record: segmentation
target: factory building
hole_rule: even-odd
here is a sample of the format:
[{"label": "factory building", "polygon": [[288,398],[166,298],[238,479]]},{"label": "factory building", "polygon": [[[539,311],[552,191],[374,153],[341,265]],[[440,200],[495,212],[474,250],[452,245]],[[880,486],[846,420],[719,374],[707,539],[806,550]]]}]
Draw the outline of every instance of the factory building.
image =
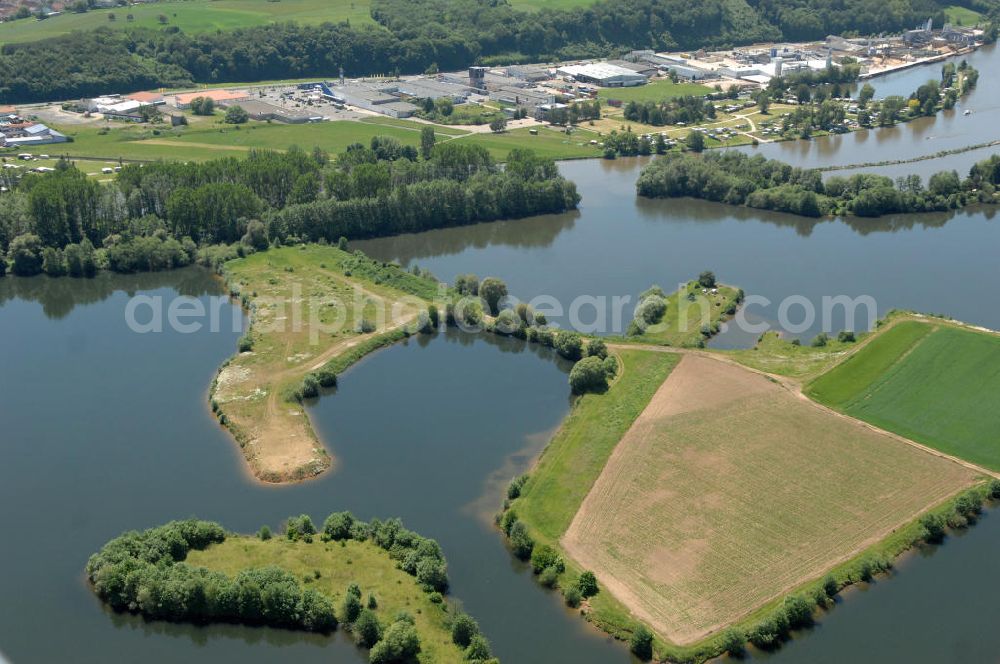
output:
[{"label": "factory building", "polygon": [[605,62],[578,65],[569,65],[560,67],[556,70],[559,75],[571,77],[577,81],[597,85],[601,87],[631,87],[645,84],[649,80],[647,76],[627,68]]},{"label": "factory building", "polygon": [[358,84],[348,84],[341,86],[334,86],[330,88],[334,101],[382,114],[394,118],[406,118],[411,116],[419,109],[415,105],[400,100],[398,96],[398,89],[395,84],[376,89]]},{"label": "factory building", "polygon": [[191,102],[196,98],[202,97],[212,99],[217,106],[225,106],[238,104],[250,100],[250,95],[248,91],[240,90],[212,89],[178,94],[174,96],[174,106],[179,109],[185,109],[190,108]]}]

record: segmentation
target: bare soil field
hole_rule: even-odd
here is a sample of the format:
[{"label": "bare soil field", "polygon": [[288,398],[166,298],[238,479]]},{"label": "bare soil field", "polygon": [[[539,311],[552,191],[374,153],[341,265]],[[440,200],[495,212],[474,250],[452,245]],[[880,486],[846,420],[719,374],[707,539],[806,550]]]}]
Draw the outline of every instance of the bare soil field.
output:
[{"label": "bare soil field", "polygon": [[578,564],[595,571],[601,585],[665,638],[679,645],[689,644],[735,622],[771,600],[823,574],[838,563],[847,560],[975,480],[975,471],[921,450],[850,419],[829,412],[761,374],[709,357],[687,354],[670,375],[615,450],[561,542]]}]

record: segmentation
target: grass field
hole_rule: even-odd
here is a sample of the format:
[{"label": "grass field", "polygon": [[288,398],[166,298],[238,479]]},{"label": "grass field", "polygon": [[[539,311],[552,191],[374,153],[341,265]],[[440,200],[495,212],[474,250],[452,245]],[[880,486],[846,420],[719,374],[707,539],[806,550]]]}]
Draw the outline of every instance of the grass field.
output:
[{"label": "grass field", "polygon": [[971,27],[975,26],[983,22],[985,18],[982,14],[966,7],[952,5],[945,8],[945,13],[948,21],[954,25],[960,26]]},{"label": "grass field", "polygon": [[843,359],[847,353],[857,347],[857,343],[867,337],[869,333],[857,333],[857,342],[842,342],[832,337],[824,347],[813,347],[809,344],[799,345],[790,342],[774,331],[764,333],[753,348],[725,351],[726,354],[742,364],[762,371],[798,379],[807,379],[817,375]]},{"label": "grass field", "polygon": [[806,392],[813,398],[843,412],[944,452],[993,470],[1000,470],[1000,411],[993,407],[990,398],[1000,393],[1000,337],[941,323],[904,321],[879,334],[861,350],[810,384]]},{"label": "grass field", "polygon": [[[177,2],[161,2],[109,9],[97,9],[83,13],[67,12],[61,15],[40,21],[32,18],[0,24],[0,44],[33,41],[67,34],[75,30],[85,30],[100,27],[122,28],[129,27],[160,28],[174,26],[187,33],[197,33],[292,21],[302,24],[315,24],[348,20],[353,24],[374,24],[370,16],[370,0],[185,0]],[[160,15],[167,16],[167,23],[163,24],[158,20]],[[130,13],[134,17],[132,22],[126,19]],[[115,21],[110,20],[108,15],[115,15]]]},{"label": "grass field", "polygon": [[601,88],[598,93],[601,100],[616,99],[624,102],[635,101],[639,102],[652,101],[656,102],[675,97],[691,95],[702,96],[713,92],[712,88],[701,84],[680,82],[675,84],[668,80],[656,80],[645,85],[623,88]]},{"label": "grass field", "polygon": [[446,603],[434,604],[413,577],[400,570],[386,552],[372,542],[346,541],[344,547],[337,542],[292,542],[278,538],[262,541],[254,537],[229,535],[225,541],[202,550],[190,551],[186,563],[234,576],[243,569],[277,565],[299,577],[303,586],[314,589],[334,599],[335,605],[339,606],[348,585],[355,582],[361,587],[364,599],[374,593],[378,604],[375,613],[384,627],[390,624],[398,611],[406,611],[414,617],[421,643],[419,663],[457,663],[463,661],[463,654],[451,643],[448,610]]},{"label": "grass field", "polygon": [[[237,127],[213,122],[196,122],[185,128],[156,127],[116,124],[52,125],[73,138],[73,142],[40,146],[33,149],[11,150],[10,155],[18,151],[109,161],[152,161],[159,160],[201,161],[228,156],[242,156],[252,149],[285,150],[294,145],[308,151],[317,146],[333,154],[343,151],[350,144],[359,142],[367,145],[374,136],[390,136],[407,145],[420,146],[420,130],[427,125],[411,121],[377,117],[358,121],[336,121],[296,125],[260,122],[251,122]],[[438,142],[456,139],[482,145],[498,160],[505,160],[511,149],[530,148],[541,156],[562,159],[600,156],[599,147],[588,144],[592,134],[579,132],[569,135],[541,126],[535,136],[523,127],[500,134],[466,132],[455,128],[435,126]]]},{"label": "grass field", "polygon": [[974,482],[974,472],[812,405],[765,377],[732,364],[689,354],[677,366],[617,447],[562,540],[575,562],[596,572],[600,584],[665,638],[682,645],[698,640],[861,552],[932,506]]},{"label": "grass field", "polygon": [[[308,373],[327,368],[337,373],[363,355],[400,337],[403,327],[413,325],[429,299],[435,297],[436,285],[393,267],[385,267],[332,247],[276,248],[226,263],[225,273],[229,289],[238,291],[252,312],[248,338],[252,340],[252,351],[239,353],[222,368],[213,387],[212,400],[222,420],[240,444],[256,476],[267,481],[284,481],[316,475],[330,466],[330,457],[314,434],[303,406],[289,397]],[[373,331],[362,333],[356,328],[363,319],[372,323]]]}]

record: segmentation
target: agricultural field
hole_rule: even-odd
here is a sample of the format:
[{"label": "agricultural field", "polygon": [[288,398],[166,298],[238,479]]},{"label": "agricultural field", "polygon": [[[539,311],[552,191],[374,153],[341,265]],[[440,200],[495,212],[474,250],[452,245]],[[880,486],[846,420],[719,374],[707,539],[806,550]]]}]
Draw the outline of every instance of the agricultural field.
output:
[{"label": "agricultural field", "polygon": [[421,652],[417,661],[456,663],[463,662],[463,654],[451,641],[448,604],[431,602],[429,594],[423,591],[414,577],[401,570],[385,551],[371,541],[322,542],[318,538],[312,543],[275,538],[265,541],[253,537],[229,535],[224,542],[211,545],[203,550],[192,550],[185,561],[189,565],[211,569],[233,577],[244,569],[276,565],[300,578],[304,587],[313,589],[333,598],[335,605],[339,606],[349,584],[358,583],[366,600],[370,592],[377,600],[375,614],[384,626],[390,624],[398,612],[405,611],[412,615],[421,638]]},{"label": "agricultural field", "polygon": [[563,538],[562,545],[576,563],[595,572],[601,585],[662,637],[681,645],[696,642],[860,553],[928,509],[975,482],[977,473],[812,404],[765,376],[721,360],[699,355],[685,355],[617,446]]},{"label": "agricultural field", "polygon": [[335,375],[368,352],[400,339],[406,328],[414,329],[419,315],[435,295],[438,285],[391,266],[386,266],[332,247],[312,245],[304,248],[274,249],[225,263],[225,276],[230,290],[238,293],[245,307],[252,309],[251,326],[241,343],[241,352],[225,364],[214,383],[211,397],[214,410],[239,443],[255,475],[268,482],[300,479],[320,473],[332,464],[328,453],[316,438],[305,411],[295,392],[302,389],[306,376],[328,372]]},{"label": "agricultural field", "polygon": [[958,327],[947,323],[908,320],[897,323],[841,363],[808,385],[807,392],[814,399],[850,415],[938,450],[995,471],[1000,470],[1000,411],[983,403],[984,396],[1000,394],[1000,336]]},{"label": "agricultural field", "polygon": [[653,80],[653,81],[645,85],[622,88],[601,88],[598,93],[599,98],[603,101],[614,99],[624,102],[634,101],[639,102],[651,101],[656,102],[671,98],[691,95],[696,96],[702,96],[713,92],[713,88],[701,84],[685,82],[674,83],[667,79]]},{"label": "agricultural field", "polygon": [[[32,41],[64,35],[76,30],[84,30],[102,27],[116,28],[135,27],[153,28],[176,27],[187,33],[196,33],[256,26],[278,22],[296,22],[302,24],[316,24],[349,20],[353,25],[374,23],[370,16],[370,0],[185,0],[173,2],[160,2],[108,9],[96,9],[83,13],[69,12],[40,21],[33,18],[23,19],[0,24],[0,44]],[[161,22],[160,15],[167,17],[166,23]],[[128,15],[134,16],[132,22],[127,19]]]}]

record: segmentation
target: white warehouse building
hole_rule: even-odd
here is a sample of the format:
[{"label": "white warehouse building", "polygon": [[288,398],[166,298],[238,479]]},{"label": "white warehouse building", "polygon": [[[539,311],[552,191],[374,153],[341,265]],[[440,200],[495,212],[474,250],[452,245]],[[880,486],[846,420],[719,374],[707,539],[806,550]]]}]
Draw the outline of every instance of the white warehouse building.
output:
[{"label": "white warehouse building", "polygon": [[643,85],[648,81],[647,76],[627,68],[604,62],[587,64],[562,66],[557,69],[558,74],[564,76],[570,76],[580,82],[589,83],[604,87],[629,87]]}]

